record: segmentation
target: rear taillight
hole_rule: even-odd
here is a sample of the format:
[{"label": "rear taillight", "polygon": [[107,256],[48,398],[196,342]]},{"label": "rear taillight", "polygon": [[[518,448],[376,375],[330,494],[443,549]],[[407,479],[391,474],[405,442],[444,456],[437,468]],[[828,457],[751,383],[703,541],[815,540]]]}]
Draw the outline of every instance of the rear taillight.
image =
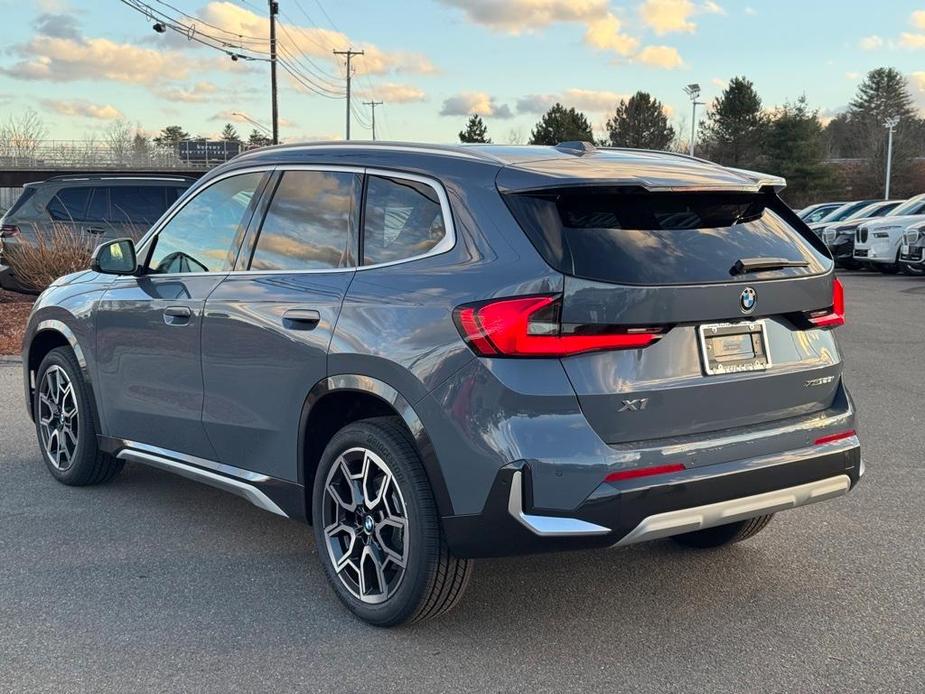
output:
[{"label": "rear taillight", "polygon": [[4,224],[0,226],[0,237],[8,238],[20,235],[20,230],[18,226],[10,224]]},{"label": "rear taillight", "polygon": [[832,304],[829,308],[807,314],[807,318],[813,327],[824,328],[834,328],[845,324],[845,313],[844,292],[842,283],[835,277],[832,284],[833,292]]},{"label": "rear taillight", "polygon": [[561,300],[557,295],[542,295],[497,300],[461,306],[454,311],[454,319],[461,335],[473,351],[480,356],[523,357],[561,357],[595,351],[640,348],[650,345],[662,336],[663,332],[660,328],[616,328],[608,326],[569,326],[565,330],[560,322]]}]

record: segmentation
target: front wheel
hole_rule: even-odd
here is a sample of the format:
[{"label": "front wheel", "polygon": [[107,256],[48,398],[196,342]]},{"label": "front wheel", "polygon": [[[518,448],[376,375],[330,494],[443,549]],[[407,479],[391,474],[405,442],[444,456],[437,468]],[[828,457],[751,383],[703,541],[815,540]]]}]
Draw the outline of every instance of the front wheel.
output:
[{"label": "front wheel", "polygon": [[322,456],[314,481],[312,512],[317,551],[329,581],[342,602],[361,619],[373,625],[385,627],[432,618],[450,610],[461,598],[472,570],[472,561],[452,557],[447,548],[433,496],[414,442],[398,418],[383,417],[360,421],[346,426],[333,437]]},{"label": "front wheel", "polygon": [[921,264],[917,264],[901,263],[902,271],[905,275],[918,276],[925,274],[925,265]]},{"label": "front wheel", "polygon": [[100,451],[97,444],[95,405],[83,378],[81,369],[73,352],[68,347],[59,347],[50,351],[42,361],[37,372],[33,408],[36,431],[43,458],[49,471],[58,481],[71,486],[82,486],[103,483],[113,478],[123,468],[123,462]]}]

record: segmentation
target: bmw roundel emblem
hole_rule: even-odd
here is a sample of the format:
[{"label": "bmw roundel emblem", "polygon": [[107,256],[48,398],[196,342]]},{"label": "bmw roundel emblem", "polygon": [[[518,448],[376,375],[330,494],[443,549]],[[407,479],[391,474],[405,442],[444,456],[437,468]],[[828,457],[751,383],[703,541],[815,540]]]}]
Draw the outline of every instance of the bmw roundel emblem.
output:
[{"label": "bmw roundel emblem", "polygon": [[754,309],[757,303],[757,295],[755,290],[751,287],[747,287],[740,293],[740,307],[743,313],[751,313]]}]

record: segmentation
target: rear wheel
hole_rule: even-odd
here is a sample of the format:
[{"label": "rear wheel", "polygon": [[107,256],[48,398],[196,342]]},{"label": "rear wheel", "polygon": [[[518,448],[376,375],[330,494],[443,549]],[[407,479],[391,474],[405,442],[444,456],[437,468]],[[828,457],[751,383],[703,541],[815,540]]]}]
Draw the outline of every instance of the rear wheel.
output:
[{"label": "rear wheel", "polygon": [[50,351],[42,361],[37,373],[33,408],[36,430],[43,458],[50,472],[58,481],[71,486],[82,486],[102,483],[111,479],[123,468],[123,463],[100,451],[97,444],[95,405],[83,379],[82,372],[74,354],[69,348],[59,347]]},{"label": "rear wheel", "polygon": [[899,250],[893,263],[878,263],[876,266],[879,271],[884,274],[896,274],[900,272],[902,265],[899,260]]},{"label": "rear wheel", "polygon": [[674,536],[672,540],[684,546],[696,548],[714,548],[742,541],[751,537],[764,529],[774,516],[770,514],[732,523]]},{"label": "rear wheel", "polygon": [[435,502],[415,445],[399,419],[386,417],[352,423],[336,434],[326,448],[314,479],[312,512],[317,551],[328,578],[341,601],[358,617],[375,626],[390,626],[427,619],[447,612],[460,600],[471,573],[472,562],[451,556],[442,533]]}]

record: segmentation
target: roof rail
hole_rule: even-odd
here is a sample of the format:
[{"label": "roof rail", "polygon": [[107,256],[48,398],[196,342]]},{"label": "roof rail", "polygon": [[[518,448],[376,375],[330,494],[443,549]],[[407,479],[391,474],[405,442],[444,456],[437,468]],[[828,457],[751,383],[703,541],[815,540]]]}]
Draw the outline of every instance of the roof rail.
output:
[{"label": "roof rail", "polygon": [[89,179],[96,180],[119,179],[151,179],[177,181],[195,181],[198,177],[178,174],[135,172],[114,172],[77,172],[57,175],[44,179],[44,181],[52,181],[85,180]]}]

